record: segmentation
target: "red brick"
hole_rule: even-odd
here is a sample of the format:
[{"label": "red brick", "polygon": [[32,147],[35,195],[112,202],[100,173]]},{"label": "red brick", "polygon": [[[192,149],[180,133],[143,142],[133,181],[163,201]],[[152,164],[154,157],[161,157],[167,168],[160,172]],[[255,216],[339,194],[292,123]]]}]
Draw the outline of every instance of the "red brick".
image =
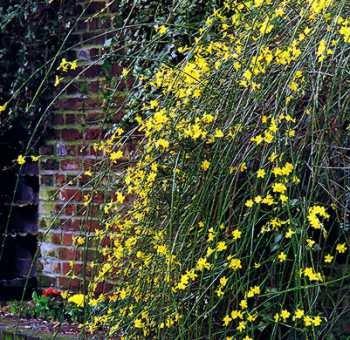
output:
[{"label": "red brick", "polygon": [[52,145],[48,145],[40,147],[39,152],[40,155],[52,155],[54,153],[54,149]]},{"label": "red brick", "polygon": [[81,280],[77,279],[73,279],[66,277],[58,277],[58,288],[60,288],[70,290],[80,291],[83,285],[83,283]]},{"label": "red brick", "polygon": [[46,170],[58,170],[59,168],[59,164],[57,160],[55,159],[42,159],[40,163],[40,165],[41,169]]},{"label": "red brick", "polygon": [[117,64],[113,64],[109,75],[111,75],[116,76],[121,75],[123,67]]},{"label": "red brick", "polygon": [[55,244],[65,246],[72,246],[73,244],[73,234],[68,232],[60,231],[59,232],[55,232],[51,234],[51,239],[53,244]]},{"label": "red brick", "polygon": [[88,78],[94,78],[100,76],[102,72],[102,69],[100,65],[94,64],[96,65],[86,66],[85,66],[83,70],[82,76]]},{"label": "red brick", "polygon": [[72,171],[79,170],[82,168],[81,165],[81,161],[79,160],[70,159],[68,160],[64,160],[60,161],[60,165],[62,170],[65,171]]},{"label": "red brick", "polygon": [[67,99],[62,99],[57,101],[55,105],[56,108],[66,110],[80,110],[93,109],[100,108],[101,104],[100,100],[88,98],[69,98]]},{"label": "red brick", "polygon": [[62,247],[60,248],[59,249],[59,258],[63,260],[69,261],[74,260],[79,260],[81,256],[81,252],[77,249],[73,248]]},{"label": "red brick", "polygon": [[54,244],[60,244],[62,243],[62,239],[61,235],[62,237],[61,233],[52,233],[51,236],[51,242]]},{"label": "red brick", "polygon": [[101,83],[98,81],[91,81],[90,83],[89,81],[88,88],[89,92],[91,92],[95,93],[101,90]]},{"label": "red brick", "polygon": [[85,140],[97,140],[101,138],[102,136],[102,129],[100,128],[90,128],[85,131]]},{"label": "red brick", "polygon": [[84,230],[91,232],[93,232],[97,230],[101,229],[101,225],[98,221],[92,220],[86,220],[88,221],[83,221],[83,224]]},{"label": "red brick", "polygon": [[65,117],[65,124],[70,125],[77,124],[81,124],[82,122],[82,115],[80,114],[66,114]]},{"label": "red brick", "polygon": [[89,52],[91,60],[95,60],[99,59],[100,55],[100,53],[101,49],[95,48],[93,48],[89,50]]},{"label": "red brick", "polygon": [[60,109],[64,109],[77,110],[82,108],[83,100],[78,98],[69,98],[67,99],[60,99],[56,101],[55,106],[56,108]]},{"label": "red brick", "polygon": [[65,129],[61,130],[61,136],[62,140],[67,141],[74,141],[82,139],[82,134],[79,130],[75,129]]},{"label": "red brick", "polygon": [[64,201],[72,200],[77,201],[81,201],[82,199],[82,194],[80,190],[64,188],[60,190],[59,194],[59,198]]},{"label": "red brick", "polygon": [[64,206],[64,214],[67,215],[71,216],[76,214],[76,205],[72,204],[69,204]]},{"label": "red brick", "polygon": [[112,289],[113,291],[113,285],[109,283],[105,282],[100,282],[102,283],[98,283],[95,293],[100,294],[110,292]]},{"label": "red brick", "polygon": [[55,114],[53,118],[53,122],[51,122],[55,125],[60,125],[64,124],[64,118],[62,114]]},{"label": "red brick", "polygon": [[60,222],[60,228],[66,231],[78,231],[80,230],[82,225],[82,221],[79,219],[61,219]]},{"label": "red brick", "polygon": [[65,233],[64,231],[63,236],[63,245],[72,245],[73,243],[73,234],[69,233]]},{"label": "red brick", "polygon": [[65,145],[65,149],[66,155],[71,156],[76,156],[78,155],[78,151],[79,147],[76,145]]},{"label": "red brick", "polygon": [[92,202],[97,203],[104,203],[105,194],[102,192],[97,192],[99,193],[94,193],[92,198]]},{"label": "red brick", "polygon": [[65,175],[58,174],[60,175],[56,175],[56,182],[57,186],[63,186],[67,184],[67,180]]},{"label": "red brick", "polygon": [[63,262],[62,265],[62,274],[64,274],[65,275],[69,273],[73,273],[78,276],[82,274],[83,269],[83,265],[79,263],[75,263],[74,262],[72,267],[71,264],[66,262]]}]

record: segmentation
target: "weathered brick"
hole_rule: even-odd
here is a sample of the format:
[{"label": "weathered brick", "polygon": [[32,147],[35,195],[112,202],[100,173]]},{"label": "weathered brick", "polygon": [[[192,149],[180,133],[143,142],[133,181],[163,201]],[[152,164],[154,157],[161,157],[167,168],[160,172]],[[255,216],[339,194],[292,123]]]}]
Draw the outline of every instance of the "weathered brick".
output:
[{"label": "weathered brick", "polygon": [[61,160],[60,163],[61,169],[64,171],[72,171],[80,170],[82,167],[81,161],[79,160],[71,159],[67,159],[69,160]]},{"label": "weathered brick", "polygon": [[45,146],[41,146],[39,150],[39,154],[43,156],[45,156],[52,155],[54,152],[54,147],[51,145],[43,145]]},{"label": "weathered brick", "polygon": [[81,201],[82,199],[82,194],[80,190],[63,188],[59,191],[59,196],[60,200],[67,201],[73,200],[76,201]]},{"label": "weathered brick", "polygon": [[72,204],[69,204],[64,206],[64,214],[70,216],[75,215],[76,213],[76,205]]},{"label": "weathered brick", "polygon": [[[53,130],[48,140],[50,145],[46,145],[40,149],[40,154],[48,156],[40,161],[40,170],[48,172],[42,173],[40,199],[51,204],[45,211],[45,215],[40,218],[43,227],[41,244],[43,257],[50,257],[51,262],[40,262],[39,272],[45,271],[49,283],[64,289],[81,290],[83,281],[70,279],[67,275],[70,270],[68,262],[82,260],[83,250],[73,246],[73,237],[83,231],[93,232],[101,227],[97,219],[91,217],[99,217],[101,204],[111,196],[108,192],[93,192],[89,188],[92,177],[81,175],[84,170],[92,169],[97,172],[102,155],[102,151],[97,151],[92,147],[93,142],[102,138],[105,132],[101,127],[106,118],[103,109],[103,98],[99,94],[106,85],[102,79],[106,75],[110,77],[119,76],[122,69],[121,65],[113,65],[108,71],[93,62],[99,58],[102,52],[105,40],[113,37],[114,33],[107,32],[112,25],[111,17],[106,13],[95,17],[89,21],[81,20],[72,36],[75,42],[80,42],[79,47],[74,49],[74,53],[64,55],[69,60],[77,58],[80,64],[79,69],[65,74],[65,79],[72,79],[72,83],[65,88],[64,95],[57,99],[55,105],[57,112],[53,114],[51,122]],[[115,113],[108,117],[107,123],[119,121],[124,114],[124,99],[117,94],[115,100]],[[93,249],[98,246],[95,239],[91,238],[88,242],[88,249],[85,254],[86,260],[101,261],[101,257]],[[88,9],[88,13],[96,13],[105,7],[106,2],[94,0]],[[76,275],[82,275],[82,263],[74,263],[73,270]],[[92,194],[92,202],[87,207],[83,203],[83,194]],[[122,80],[119,85],[118,90],[123,91],[131,82]],[[102,290],[109,289],[109,284],[101,285]],[[79,5],[75,10],[80,13],[84,8]],[[87,275],[92,275],[88,269]],[[73,79],[76,75],[80,76]]]},{"label": "weathered brick", "polygon": [[55,125],[63,125],[64,123],[64,118],[62,114],[55,114],[53,117],[52,123]]},{"label": "weathered brick", "polygon": [[65,276],[63,277],[58,277],[57,282],[57,284],[58,288],[75,290],[79,292],[83,285],[83,283],[81,280],[74,278],[76,279],[69,278]]},{"label": "weathered brick", "polygon": [[78,114],[66,114],[64,118],[65,118],[64,120],[65,124],[70,125],[82,123],[82,115]]},{"label": "weathered brick", "polygon": [[82,134],[79,130],[75,129],[64,129],[62,130],[61,131],[61,136],[62,140],[67,141],[75,141],[81,139],[82,139]]},{"label": "weathered brick", "polygon": [[60,221],[60,225],[63,230],[68,231],[78,231],[80,230],[82,225],[82,221],[79,219],[61,219]]},{"label": "weathered brick", "polygon": [[85,131],[84,136],[85,140],[97,140],[101,138],[103,133],[101,128],[97,127],[93,127],[95,128],[89,128]]},{"label": "weathered brick", "polygon": [[73,273],[78,276],[79,276],[82,274],[83,270],[83,264],[79,263],[73,263],[73,267],[70,262],[63,262],[62,265],[62,274],[65,275],[69,273]]},{"label": "weathered brick", "polygon": [[81,252],[78,249],[70,247],[60,247],[58,251],[59,259],[67,261],[75,260],[79,260],[81,256]]}]

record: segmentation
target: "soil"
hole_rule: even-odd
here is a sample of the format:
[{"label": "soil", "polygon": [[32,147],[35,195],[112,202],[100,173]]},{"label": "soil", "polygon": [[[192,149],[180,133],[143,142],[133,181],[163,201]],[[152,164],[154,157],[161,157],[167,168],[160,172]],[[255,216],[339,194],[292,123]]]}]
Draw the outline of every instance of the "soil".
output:
[{"label": "soil", "polygon": [[44,340],[49,339],[62,340],[85,339],[101,340],[106,338],[103,333],[84,335],[78,324],[74,323],[63,322],[63,323],[45,320],[37,318],[21,318],[10,313],[5,310],[0,310],[0,339],[23,340]]}]

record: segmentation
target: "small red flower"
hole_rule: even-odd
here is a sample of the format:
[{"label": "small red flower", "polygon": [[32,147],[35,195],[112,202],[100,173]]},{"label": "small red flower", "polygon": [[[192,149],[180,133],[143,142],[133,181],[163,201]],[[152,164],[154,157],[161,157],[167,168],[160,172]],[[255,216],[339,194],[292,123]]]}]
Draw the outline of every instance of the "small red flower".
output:
[{"label": "small red flower", "polygon": [[42,295],[48,297],[57,297],[61,295],[61,291],[52,287],[48,287],[50,288],[46,288],[42,290]]}]

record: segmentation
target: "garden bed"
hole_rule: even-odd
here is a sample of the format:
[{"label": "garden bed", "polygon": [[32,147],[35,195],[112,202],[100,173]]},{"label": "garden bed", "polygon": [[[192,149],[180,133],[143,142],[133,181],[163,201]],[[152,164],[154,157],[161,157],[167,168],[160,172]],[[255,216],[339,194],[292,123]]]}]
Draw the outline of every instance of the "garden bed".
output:
[{"label": "garden bed", "polygon": [[6,307],[0,312],[0,338],[5,339],[7,335],[10,339],[46,339],[50,338],[54,335],[56,339],[66,340],[79,338],[81,331],[78,326],[78,324],[72,324],[65,322],[61,323],[57,322],[52,322],[37,318],[20,318],[6,311]]},{"label": "garden bed", "polygon": [[[85,337],[78,323],[74,323],[49,321],[38,318],[21,318],[8,312],[7,309],[7,305],[0,310],[0,339],[23,340],[50,339],[54,338],[58,340],[65,340],[85,338]],[[91,339],[97,340],[106,338],[103,332],[102,332],[87,336]]]}]

